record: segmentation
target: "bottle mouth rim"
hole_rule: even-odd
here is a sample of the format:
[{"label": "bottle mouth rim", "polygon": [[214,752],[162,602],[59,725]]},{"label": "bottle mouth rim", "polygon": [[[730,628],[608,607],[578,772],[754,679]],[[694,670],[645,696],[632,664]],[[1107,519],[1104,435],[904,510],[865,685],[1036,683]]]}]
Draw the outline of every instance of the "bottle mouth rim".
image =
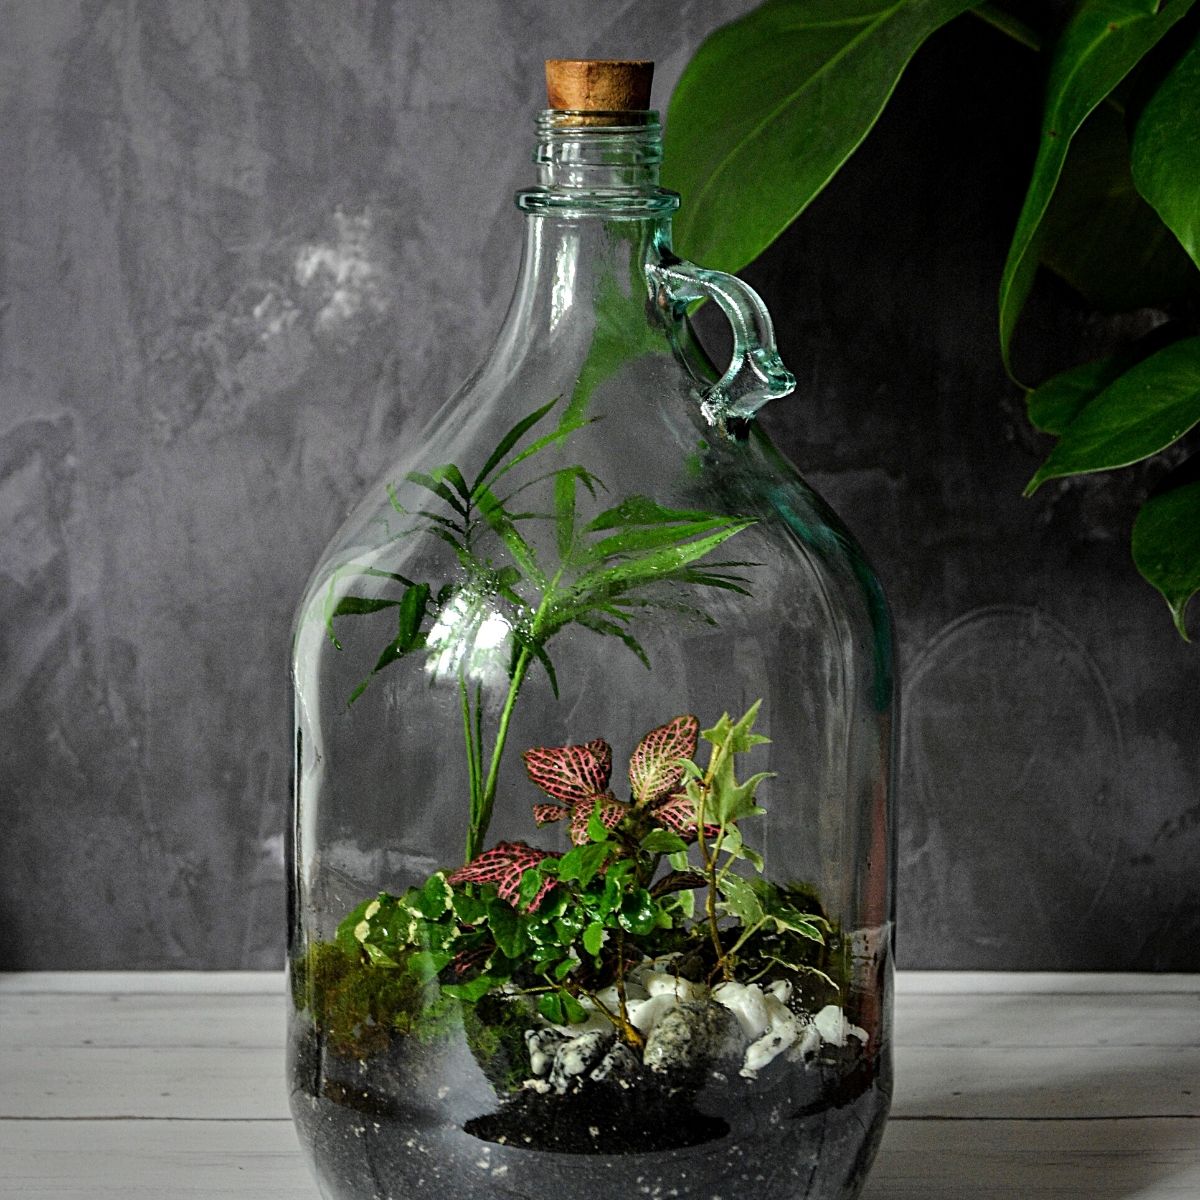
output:
[{"label": "bottle mouth rim", "polygon": [[658,110],[590,110],[544,109],[536,117],[537,132],[542,136],[570,135],[574,137],[605,136],[633,136],[659,133],[662,129]]}]

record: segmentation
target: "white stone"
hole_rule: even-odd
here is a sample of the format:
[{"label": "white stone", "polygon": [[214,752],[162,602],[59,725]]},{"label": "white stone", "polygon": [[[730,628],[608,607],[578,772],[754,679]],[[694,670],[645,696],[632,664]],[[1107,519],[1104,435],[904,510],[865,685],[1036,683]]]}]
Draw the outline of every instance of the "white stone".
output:
[{"label": "white stone", "polygon": [[756,1040],[766,1032],[769,1022],[763,991],[757,984],[744,985],[733,981],[726,981],[712,990],[712,998],[733,1013],[746,1036],[752,1041]]}]

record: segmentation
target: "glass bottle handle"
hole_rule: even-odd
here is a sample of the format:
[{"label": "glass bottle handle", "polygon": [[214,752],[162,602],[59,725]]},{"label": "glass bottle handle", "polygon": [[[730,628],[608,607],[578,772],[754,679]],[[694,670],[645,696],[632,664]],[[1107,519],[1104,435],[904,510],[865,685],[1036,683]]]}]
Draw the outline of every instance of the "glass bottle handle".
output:
[{"label": "glass bottle handle", "polygon": [[719,305],[733,328],[733,349],[730,364],[720,379],[702,392],[701,401],[706,415],[715,420],[727,417],[751,418],[765,402],[791,394],[795,387],[795,378],[782,362],[777,351],[771,318],[760,296],[740,278],[726,272],[705,268],[682,259],[648,265],[646,269],[658,302],[673,309],[680,317],[692,301],[710,298]]}]

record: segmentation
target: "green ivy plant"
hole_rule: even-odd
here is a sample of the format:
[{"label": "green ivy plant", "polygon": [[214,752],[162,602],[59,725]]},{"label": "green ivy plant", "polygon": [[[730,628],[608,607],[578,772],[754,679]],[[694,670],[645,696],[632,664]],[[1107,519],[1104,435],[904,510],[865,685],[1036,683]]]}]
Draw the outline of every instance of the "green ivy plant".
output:
[{"label": "green ivy plant", "polygon": [[[481,853],[492,814],[509,725],[523,684],[533,663],[541,664],[557,697],[557,675],[548,648],[553,638],[571,625],[620,641],[649,669],[650,661],[635,632],[638,616],[660,607],[713,622],[703,610],[685,602],[688,591],[719,589],[746,594],[746,578],[736,572],[748,562],[710,560],[717,548],[753,523],[752,519],[693,510],[667,509],[648,497],[634,494],[586,516],[582,506],[597,500],[605,484],[579,462],[536,472],[545,450],[562,446],[590,421],[569,405],[556,425],[540,433],[557,399],[528,413],[505,433],[471,480],[452,462],[406,475],[406,482],[427,496],[423,508],[404,508],[395,487],[388,488],[391,507],[405,522],[392,536],[436,538],[452,550],[462,578],[439,586],[352,563],[333,571],[325,591],[324,617],[329,638],[340,649],[335,621],[395,609],[397,625],[371,672],[348,698],[354,704],[377,673],[420,651],[432,674],[457,679],[470,792],[466,860]],[[344,578],[355,575],[381,577],[404,588],[399,597],[345,594]],[[488,672],[504,675],[506,690],[493,731],[488,730],[484,681]],[[527,510],[521,506],[539,484],[553,496],[553,512]],[[551,526],[553,550],[548,556],[525,531],[533,522]],[[512,474],[525,465],[535,473],[517,484]]]},{"label": "green ivy plant", "polygon": [[[1026,489],[1030,495],[1048,480],[1127,466],[1167,449],[1200,422],[1200,331],[1195,316],[1200,280],[1200,13],[1193,0],[1076,0],[1062,29],[1025,24],[1007,4],[955,0],[771,0],[710,36],[689,63],[669,104],[663,178],[685,198],[674,232],[683,253],[719,268],[736,272],[766,249],[827,185],[873,127],[907,64],[924,41],[954,19],[981,20],[1026,47],[1046,76],[1044,111],[1034,166],[999,286],[999,343],[1010,375],[1012,339],[1040,263],[1057,273],[1105,312],[1151,307],[1182,319],[1116,358],[1087,363],[1027,390],[1029,420],[1058,441]],[[1200,588],[1200,488],[1193,461],[1172,473],[1140,510],[1132,530],[1132,553],[1138,570],[1165,598],[1185,640],[1187,603]]]}]

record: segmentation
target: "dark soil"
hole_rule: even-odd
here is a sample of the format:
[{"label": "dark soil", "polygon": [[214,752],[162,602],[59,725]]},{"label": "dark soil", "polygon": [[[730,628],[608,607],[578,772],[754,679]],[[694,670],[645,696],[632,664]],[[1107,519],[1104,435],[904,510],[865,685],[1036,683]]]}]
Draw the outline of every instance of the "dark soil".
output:
[{"label": "dark soil", "polygon": [[526,1090],[498,1096],[460,1036],[425,1044],[397,1036],[386,1050],[363,1061],[334,1052],[313,1027],[297,1019],[291,1043],[292,1107],[302,1138],[326,1200],[611,1200],[616,1196],[707,1200],[753,1194],[761,1200],[849,1200],[858,1195],[882,1131],[890,1094],[890,1064],[886,1054],[868,1058],[855,1043],[806,1066],[777,1060],[754,1081],[738,1076],[736,1063],[717,1063],[683,1080],[642,1068],[618,1081],[579,1080],[564,1094]]}]

